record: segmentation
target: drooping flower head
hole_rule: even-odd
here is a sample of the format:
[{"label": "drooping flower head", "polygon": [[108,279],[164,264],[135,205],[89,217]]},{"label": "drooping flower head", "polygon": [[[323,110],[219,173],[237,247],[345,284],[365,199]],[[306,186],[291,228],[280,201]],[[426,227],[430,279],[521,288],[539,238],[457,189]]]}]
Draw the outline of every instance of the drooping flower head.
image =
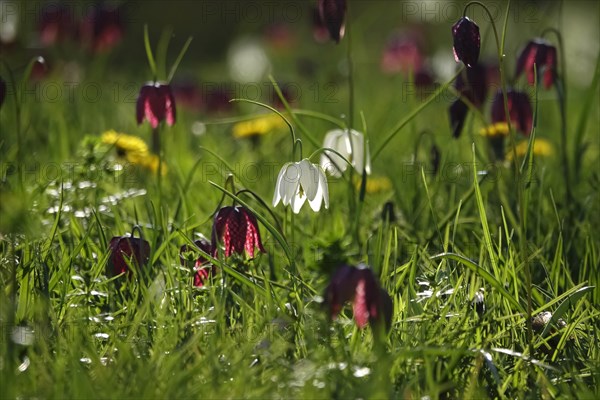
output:
[{"label": "drooping flower head", "polygon": [[[507,92],[508,113],[509,112],[511,124],[521,133],[528,136],[531,132],[533,121],[533,110],[528,95],[524,92],[518,91],[510,88]],[[491,115],[492,123],[495,124],[499,122],[508,122],[505,113],[502,90],[498,90],[492,102]]]},{"label": "drooping flower head", "polygon": [[534,64],[535,64],[539,77],[543,75],[543,84],[546,89],[550,89],[556,80],[557,55],[556,48],[543,39],[536,39],[529,41],[521,52],[517,60],[515,77],[519,77],[525,71],[529,85],[533,85],[535,81],[535,77]]},{"label": "drooping flower head", "polygon": [[456,99],[449,108],[450,123],[454,139],[459,137],[464,125],[464,122],[468,113],[468,105],[459,99]]},{"label": "drooping flower head", "polygon": [[328,313],[331,319],[335,319],[346,301],[351,301],[353,305],[353,312],[356,323],[359,328],[363,328],[369,322],[372,326],[380,321],[384,321],[386,326],[389,330],[393,309],[393,305],[391,299],[385,290],[380,287],[371,269],[361,263],[358,268],[350,266],[344,265],[338,268],[332,277],[330,282],[325,291],[325,303],[328,309]]},{"label": "drooping flower head", "polygon": [[159,123],[166,120],[167,124],[170,126],[174,125],[176,120],[176,109],[175,100],[169,85],[157,82],[155,83],[150,82],[141,87],[136,104],[136,116],[138,124],[142,123],[145,118],[155,129]]},{"label": "drooping flower head", "polygon": [[[200,254],[194,261],[193,266],[195,272],[194,277],[194,286],[199,287],[204,286],[210,275],[215,273],[216,269],[204,255]],[[208,254],[212,254],[212,245],[207,239],[200,239],[193,242],[198,249],[199,249]],[[180,261],[182,266],[186,266],[186,260],[185,255],[194,250],[194,247],[186,244],[180,248]]]},{"label": "drooping flower head", "polygon": [[337,43],[344,37],[345,29],[346,0],[319,0],[318,5],[320,16],[323,23],[328,29],[330,37]]},{"label": "drooping flower head", "polygon": [[227,206],[220,209],[215,216],[213,224],[211,240],[211,247],[213,256],[216,257],[218,253],[219,245],[223,244],[225,257],[229,257],[234,253],[241,254],[245,254],[250,258],[254,258],[256,248],[265,253],[266,251],[262,244],[258,224],[256,218],[253,213],[241,206]]},{"label": "drooping flower head", "polygon": [[329,206],[329,196],[327,182],[323,169],[319,166],[310,162],[307,158],[299,162],[290,162],[285,164],[280,171],[277,180],[273,201],[274,208],[281,201],[284,206],[291,205],[293,212],[297,214],[307,199],[310,206],[315,212],[319,211],[323,202],[324,202],[326,210]]},{"label": "drooping flower head", "polygon": [[146,240],[127,236],[117,236],[112,238],[109,244],[109,250],[110,252],[107,272],[111,276],[115,276],[124,273],[131,275],[131,271],[128,265],[133,265],[138,268],[145,266],[149,260],[150,250],[150,245]]},{"label": "drooping flower head", "polygon": [[456,62],[462,61],[467,67],[472,67],[477,64],[480,51],[480,35],[478,25],[467,17],[462,17],[452,26],[453,46],[453,50]]},{"label": "drooping flower head", "polygon": [[[371,173],[370,157],[368,145],[365,151],[364,135],[354,129],[348,130],[336,129],[328,132],[325,136],[323,147],[332,149],[338,152],[352,164],[358,173],[362,175],[364,169],[367,174]],[[341,177],[343,172],[347,169],[348,164],[338,155],[330,151],[324,151],[321,157],[320,163],[321,167],[331,175],[335,177]]]}]

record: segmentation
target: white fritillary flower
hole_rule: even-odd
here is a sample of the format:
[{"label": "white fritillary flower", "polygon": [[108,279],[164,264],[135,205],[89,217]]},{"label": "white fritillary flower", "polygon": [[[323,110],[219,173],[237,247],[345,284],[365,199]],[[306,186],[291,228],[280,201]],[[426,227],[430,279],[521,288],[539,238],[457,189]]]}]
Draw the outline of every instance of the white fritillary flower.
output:
[{"label": "white fritillary flower", "polygon": [[281,201],[284,206],[290,205],[293,212],[297,214],[307,199],[313,211],[318,212],[323,202],[326,209],[329,207],[329,198],[327,182],[325,174],[322,168],[318,165],[311,163],[307,158],[299,162],[289,162],[284,165],[278,175],[273,201],[274,208]]},{"label": "white fritillary flower", "polygon": [[[364,135],[356,130],[349,130],[336,129],[328,132],[325,137],[323,147],[335,150],[350,162],[357,172],[362,175],[364,169],[368,176],[371,172],[370,153],[367,145],[365,152]],[[348,164],[338,155],[330,151],[324,151],[321,157],[320,163],[321,167],[334,177],[341,177],[342,173],[347,169]]]}]

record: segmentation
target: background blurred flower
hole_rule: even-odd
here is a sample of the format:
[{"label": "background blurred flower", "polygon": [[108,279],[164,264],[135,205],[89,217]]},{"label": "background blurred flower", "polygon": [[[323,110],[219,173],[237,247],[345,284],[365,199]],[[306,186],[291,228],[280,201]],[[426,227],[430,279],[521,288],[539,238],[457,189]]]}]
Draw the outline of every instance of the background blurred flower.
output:
[{"label": "background blurred flower", "polygon": [[[369,177],[366,182],[365,190],[367,194],[374,194],[388,191],[392,189],[392,182],[388,177],[382,176],[380,177]],[[355,176],[354,181],[355,189],[359,190],[362,182],[362,178]]]},{"label": "background blurred flower", "polygon": [[136,118],[139,125],[146,118],[153,128],[157,128],[160,122],[165,120],[169,126],[174,125],[176,120],[176,111],[175,100],[169,85],[157,82],[153,83],[149,82],[142,87],[138,96],[136,107]]},{"label": "background blurred flower", "polygon": [[[529,42],[521,52],[518,58],[516,66],[515,78],[517,78],[525,71],[529,85],[533,85],[535,81],[534,63],[539,77],[543,75],[543,85],[548,90],[554,83],[556,79],[557,55],[556,48],[543,39],[535,39]],[[538,82],[541,80],[538,77]]]},{"label": "background blurred flower", "polygon": [[[333,149],[342,155],[345,159],[349,161],[359,174],[363,175],[363,171],[370,175],[371,171],[370,153],[367,143],[365,152],[365,142],[363,134],[353,129],[349,130],[336,129],[330,131],[325,135],[323,147]],[[338,155],[330,151],[324,150],[321,156],[320,163],[321,167],[331,175],[335,177],[341,177],[343,172],[347,169],[348,163]]]},{"label": "background blurred flower", "polygon": [[63,4],[59,3],[47,3],[42,9],[38,23],[38,30],[40,42],[45,46],[53,45],[61,41],[72,38],[76,36],[76,30],[73,12]]},{"label": "background blurred flower", "polygon": [[257,247],[262,253],[266,252],[262,244],[257,221],[255,216],[250,211],[243,207],[239,206],[228,206],[220,209],[215,216],[213,224],[211,240],[211,247],[214,258],[217,256],[219,243],[223,243],[226,258],[235,253],[240,254],[244,254],[253,259]]},{"label": "background blurred flower", "polygon": [[259,136],[267,134],[277,129],[284,128],[286,125],[283,119],[279,115],[273,114],[269,114],[253,119],[237,123],[233,127],[233,136],[236,138]]},{"label": "background blurred flower", "polygon": [[101,137],[102,143],[113,146],[115,147],[118,156],[123,158],[128,162],[145,168],[156,174],[158,172],[160,164],[161,174],[164,175],[167,173],[167,167],[164,162],[161,164],[158,156],[151,153],[147,145],[142,139],[138,137],[117,132],[113,130],[110,130],[103,133]]},{"label": "background blurred flower", "polygon": [[452,26],[453,44],[453,50],[456,62],[462,61],[467,67],[472,67],[477,63],[480,51],[480,35],[478,25],[467,17],[462,17]]},{"label": "background blurred flower", "polygon": [[[532,154],[536,156],[549,156],[554,154],[554,148],[550,142],[542,138],[536,138],[533,143]],[[516,146],[516,151],[517,157],[524,157],[527,153],[529,142],[526,140],[519,142]],[[512,150],[508,150],[505,156],[506,160],[511,161],[514,155]]]},{"label": "background blurred flower", "polygon": [[95,52],[104,52],[108,51],[117,45],[122,39],[125,30],[121,15],[122,9],[115,7],[106,5],[105,3],[101,3],[94,6],[88,16],[82,21],[81,28],[82,39],[87,46]]},{"label": "background blurred flower", "polygon": [[381,57],[380,65],[383,72],[391,74],[396,73],[403,73],[406,77],[410,72],[415,73],[423,67],[424,59],[419,43],[413,35],[401,34],[396,33],[388,41]]},{"label": "background blurred flower", "polygon": [[281,201],[284,206],[291,205],[293,212],[297,214],[307,199],[313,211],[318,212],[323,202],[325,203],[325,208],[329,208],[329,196],[327,182],[324,171],[320,166],[313,164],[306,158],[299,162],[290,162],[285,164],[280,171],[277,180],[273,201],[274,208]]},{"label": "background blurred flower", "polygon": [[131,275],[131,271],[128,266],[132,264],[136,267],[142,267],[146,265],[149,259],[150,251],[150,246],[148,242],[140,238],[135,238],[127,236],[118,236],[112,238],[109,245],[109,249],[110,253],[108,267],[109,265],[108,275],[115,276],[124,273]]}]

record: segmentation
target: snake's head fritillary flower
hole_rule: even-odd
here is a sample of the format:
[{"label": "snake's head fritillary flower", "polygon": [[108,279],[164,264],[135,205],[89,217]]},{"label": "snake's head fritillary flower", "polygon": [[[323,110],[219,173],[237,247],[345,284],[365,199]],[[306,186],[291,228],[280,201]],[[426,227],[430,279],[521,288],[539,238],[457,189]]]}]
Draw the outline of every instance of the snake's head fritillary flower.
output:
[{"label": "snake's head fritillary flower", "polygon": [[351,301],[353,305],[353,312],[356,323],[359,328],[364,328],[368,322],[373,325],[381,321],[385,322],[386,327],[390,329],[393,306],[391,299],[385,290],[380,287],[371,269],[362,264],[357,267],[344,265],[338,268],[332,277],[330,282],[325,291],[324,297],[330,318],[335,319],[346,302]]},{"label": "snake's head fritillary flower", "polygon": [[145,118],[153,128],[157,128],[160,122],[166,121],[169,126],[174,125],[176,120],[176,109],[174,96],[169,85],[157,82],[155,83],[150,82],[141,87],[136,104],[136,116],[138,124],[142,123]]},{"label": "snake's head fritillary flower", "polygon": [[127,236],[117,236],[112,238],[109,244],[109,250],[110,252],[108,265],[109,269],[108,271],[109,275],[114,276],[124,273],[131,275],[130,265],[135,265],[135,267],[140,268],[146,265],[149,259],[150,251],[150,245],[146,240]]},{"label": "snake's head fritillary flower", "polygon": [[274,208],[281,201],[284,206],[290,205],[293,212],[297,214],[307,199],[310,206],[317,213],[324,202],[326,210],[329,206],[329,195],[326,177],[322,168],[318,165],[311,163],[307,158],[299,162],[290,162],[285,164],[280,171],[277,180],[273,201]]},{"label": "snake's head fritillary flower", "polygon": [[[210,275],[216,272],[216,269],[205,256],[201,254],[194,261],[193,265],[195,273],[194,276],[194,286],[199,287],[204,286]],[[205,239],[200,239],[193,242],[198,249],[199,249],[208,254],[212,254],[212,243]],[[194,246],[190,246],[186,244],[181,247],[180,252],[180,261],[182,265],[186,265],[186,253],[192,252],[194,250]]]},{"label": "snake's head fritillary flower", "polygon": [[330,37],[337,43],[344,37],[345,29],[346,0],[319,0],[318,5],[320,16],[323,23],[328,29]]},{"label": "snake's head fritillary flower", "polygon": [[477,64],[480,51],[480,35],[478,25],[467,17],[462,17],[452,26],[453,46],[453,50],[456,62],[462,61],[467,67],[472,67]]},{"label": "snake's head fritillary flower", "polygon": [[[363,171],[370,175],[371,167],[369,150],[367,145],[365,152],[365,142],[363,134],[353,129],[349,130],[336,129],[328,132],[325,136],[323,147],[335,150],[351,163],[358,173],[362,175]],[[329,151],[324,151],[321,157],[320,163],[321,167],[331,175],[335,177],[341,177],[343,172],[347,169],[348,164],[339,155]]]},{"label": "snake's head fritillary flower", "polygon": [[527,44],[518,57],[516,67],[516,77],[520,76],[525,71],[529,85],[533,85],[535,81],[535,69],[538,71],[538,76],[542,76],[543,85],[547,89],[551,88],[556,80],[557,56],[556,48],[543,39],[535,39],[527,43]]},{"label": "snake's head fritillary flower", "polygon": [[66,6],[63,4],[49,3],[42,8],[38,23],[39,38],[42,45],[47,46],[53,45],[59,42],[72,37],[75,33],[74,18],[74,13]]},{"label": "snake's head fritillary flower", "polygon": [[241,206],[227,206],[220,209],[215,216],[213,224],[211,241],[212,253],[216,257],[218,253],[219,245],[223,244],[225,257],[229,257],[234,253],[241,254],[245,254],[250,258],[254,258],[256,248],[265,253],[266,251],[262,244],[257,220],[253,213]]},{"label": "snake's head fritillary flower", "polygon": [[[531,133],[533,121],[533,109],[528,95],[524,92],[518,91],[510,88],[507,92],[508,113],[509,112],[511,124],[520,132],[525,135],[529,135]],[[498,90],[492,102],[491,115],[492,123],[507,122],[503,100],[503,95],[501,90]]]}]

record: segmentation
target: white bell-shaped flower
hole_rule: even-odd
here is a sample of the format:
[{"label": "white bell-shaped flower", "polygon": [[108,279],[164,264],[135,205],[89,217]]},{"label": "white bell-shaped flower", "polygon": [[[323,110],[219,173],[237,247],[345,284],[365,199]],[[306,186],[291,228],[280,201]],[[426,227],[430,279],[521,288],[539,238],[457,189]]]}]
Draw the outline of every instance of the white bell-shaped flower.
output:
[{"label": "white bell-shaped flower", "polygon": [[322,168],[318,165],[311,163],[307,158],[299,162],[290,162],[285,164],[280,171],[277,180],[273,201],[274,208],[281,201],[284,206],[290,205],[293,212],[297,214],[307,199],[313,211],[319,211],[323,202],[324,202],[326,210],[329,206],[329,196],[327,182],[325,174]]},{"label": "white bell-shaped flower", "polygon": [[[335,150],[350,162],[357,172],[362,175],[364,169],[369,176],[371,172],[370,154],[368,148],[365,144],[364,135],[356,130],[349,130],[336,129],[328,132],[325,136],[323,147]],[[329,151],[324,151],[321,156],[320,163],[321,167],[331,175],[335,177],[341,177],[342,173],[346,170],[348,165],[339,155]]]}]

